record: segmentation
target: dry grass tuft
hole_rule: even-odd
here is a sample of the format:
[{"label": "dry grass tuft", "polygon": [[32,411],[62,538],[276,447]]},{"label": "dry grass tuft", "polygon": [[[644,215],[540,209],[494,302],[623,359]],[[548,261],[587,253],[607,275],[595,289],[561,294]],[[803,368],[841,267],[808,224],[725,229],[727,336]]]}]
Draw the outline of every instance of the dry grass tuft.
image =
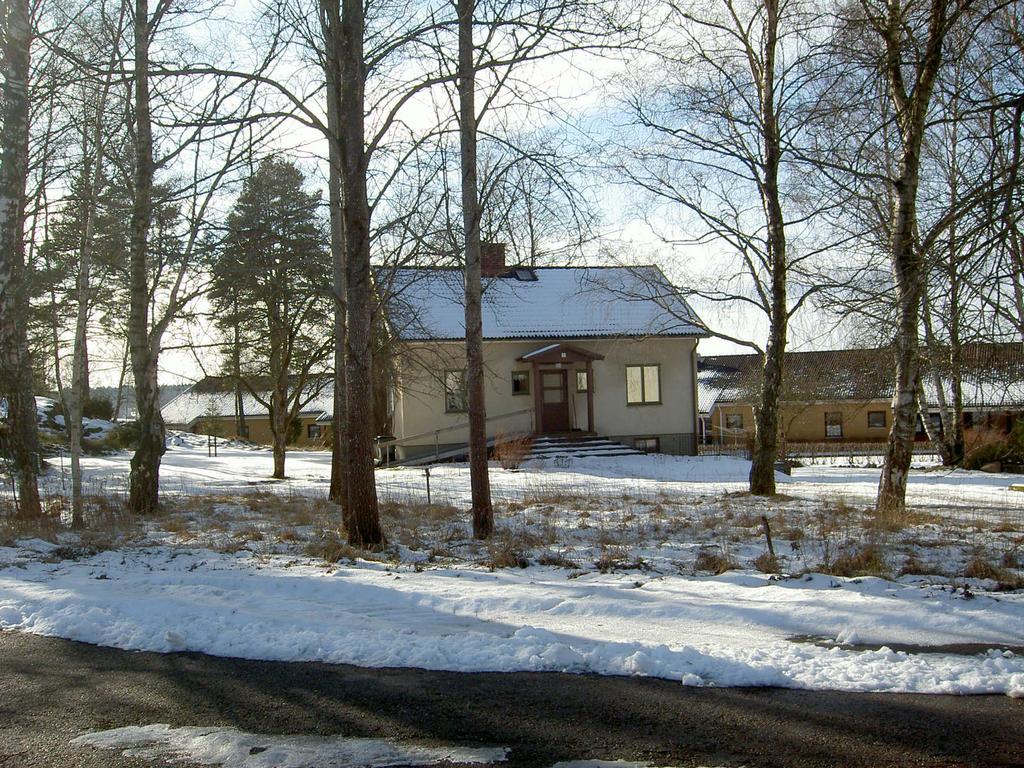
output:
[{"label": "dry grass tuft", "polygon": [[910,575],[927,575],[931,571],[917,558],[912,554],[907,556],[898,574],[899,576]]},{"label": "dry grass tuft", "polygon": [[986,579],[996,581],[1002,581],[1005,574],[1003,570],[980,556],[972,558],[966,565],[963,574],[965,578],[982,579]]},{"label": "dry grass tuft", "polygon": [[305,546],[304,552],[307,556],[321,559],[329,563],[336,563],[344,559],[351,562],[355,561],[360,554],[359,550],[349,545],[338,531],[325,529],[317,532],[316,538]]},{"label": "dry grass tuft", "polygon": [[520,537],[504,532],[492,538],[487,544],[487,555],[484,563],[492,571],[505,568],[525,568],[529,566],[530,562],[526,554],[528,549]]},{"label": "dry grass tuft", "polygon": [[694,566],[695,571],[702,572],[709,572],[715,575],[719,575],[728,571],[739,568],[739,564],[719,547],[705,547],[700,550],[695,561]]},{"label": "dry grass tuft", "polygon": [[759,571],[763,573],[779,573],[780,569],[779,559],[774,555],[766,551],[750,562]]},{"label": "dry grass tuft", "polygon": [[875,544],[867,544],[859,549],[845,553],[836,558],[829,568],[822,568],[824,572],[843,577],[870,576],[888,577],[891,573],[881,548]]}]

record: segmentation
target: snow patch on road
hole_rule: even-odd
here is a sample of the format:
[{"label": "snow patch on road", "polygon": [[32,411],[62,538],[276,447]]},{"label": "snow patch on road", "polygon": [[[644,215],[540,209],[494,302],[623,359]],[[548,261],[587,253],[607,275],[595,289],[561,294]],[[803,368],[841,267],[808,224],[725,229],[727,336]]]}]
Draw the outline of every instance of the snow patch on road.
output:
[{"label": "snow patch on road", "polygon": [[187,761],[226,768],[390,768],[396,766],[428,766],[443,763],[470,764],[490,764],[506,761],[507,748],[475,748],[452,746],[434,747],[390,740],[333,736],[252,734],[232,728],[200,727],[173,727],[164,723],[143,726],[131,726],[85,734],[72,740],[71,744],[121,751],[125,756],[157,761]]}]

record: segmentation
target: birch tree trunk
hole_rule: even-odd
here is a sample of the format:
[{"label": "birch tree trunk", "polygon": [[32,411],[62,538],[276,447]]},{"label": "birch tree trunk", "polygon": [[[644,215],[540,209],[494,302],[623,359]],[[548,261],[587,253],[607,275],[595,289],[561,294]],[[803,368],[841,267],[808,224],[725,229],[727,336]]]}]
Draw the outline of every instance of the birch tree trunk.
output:
[{"label": "birch tree trunk", "polygon": [[1,384],[8,403],[9,444],[18,493],[17,515],[22,518],[36,518],[42,514],[38,489],[39,449],[32,366],[28,349],[27,328],[28,301],[25,277],[25,191],[28,169],[30,115],[29,92],[30,51],[32,35],[28,0],[9,0],[3,4],[6,28],[2,61],[5,65],[3,93],[4,118],[0,140],[0,284],[0,351],[2,355]]},{"label": "birch tree trunk", "polygon": [[921,154],[928,110],[932,99],[935,81],[943,61],[943,45],[951,23],[949,16],[950,0],[931,0],[925,38],[920,41],[921,58],[911,70],[914,79],[909,88],[904,78],[909,64],[903,59],[906,52],[913,49],[903,37],[908,33],[904,17],[904,2],[889,0],[885,8],[884,24],[876,27],[884,46],[883,74],[887,81],[889,97],[894,109],[900,140],[897,177],[893,181],[893,202],[889,248],[890,261],[897,292],[897,320],[894,343],[896,373],[893,402],[893,418],[876,500],[876,511],[883,516],[898,516],[904,512],[907,482],[912,458],[921,376],[918,340],[921,302],[925,288],[925,274],[922,255],[916,243],[917,221],[917,198],[920,176]]},{"label": "birch tree trunk", "polygon": [[154,175],[153,147],[149,84],[149,51],[150,29],[148,0],[135,0],[133,24],[134,50],[133,81],[134,103],[134,184],[129,238],[130,260],[129,270],[130,298],[128,332],[139,426],[139,443],[131,461],[129,509],[136,514],[145,515],[156,512],[159,499],[159,472],[162,456],[166,449],[164,423],[159,409],[158,370],[159,339],[150,339],[149,315],[148,238],[152,215],[152,191]]},{"label": "birch tree trunk", "polygon": [[339,54],[341,47],[340,10],[338,0],[320,0],[321,28],[325,46],[325,71],[329,152],[328,198],[330,221],[330,244],[332,259],[332,286],[334,310],[334,383],[332,429],[333,435],[329,500],[342,506],[343,519],[348,517],[347,444],[346,413],[347,407],[347,384],[345,355],[347,327],[346,308],[346,263],[342,184],[342,161],[340,141],[342,99]]},{"label": "birch tree trunk", "polygon": [[347,307],[346,366],[347,388],[346,422],[349,504],[346,526],[349,541],[353,546],[380,547],[386,542],[381,528],[375,482],[374,453],[372,316],[374,307],[373,286],[370,261],[370,212],[367,193],[367,158],[364,119],[365,112],[364,7],[362,0],[342,0],[340,61],[340,130],[343,200],[343,219],[346,260],[345,268]]},{"label": "birch tree trunk", "polygon": [[465,244],[465,301],[466,377],[469,425],[469,458],[474,538],[486,539],[492,536],[494,525],[489,485],[485,398],[481,299],[482,295],[481,272],[481,218],[477,174],[477,133],[475,100],[476,74],[473,28],[475,0],[457,0],[458,26],[458,82],[460,117],[461,194]]},{"label": "birch tree trunk", "polygon": [[749,482],[750,493],[758,495],[774,495],[776,491],[775,478],[775,463],[778,455],[779,409],[783,380],[788,321],[787,290],[787,248],[785,224],[780,198],[779,179],[781,148],[775,93],[776,76],[775,64],[779,22],[778,0],[766,0],[764,7],[766,14],[762,72],[751,72],[759,86],[761,106],[760,136],[763,147],[764,164],[761,196],[767,227],[767,260],[770,271],[769,310],[769,336],[765,350],[762,381],[758,406],[755,410],[755,438]]}]

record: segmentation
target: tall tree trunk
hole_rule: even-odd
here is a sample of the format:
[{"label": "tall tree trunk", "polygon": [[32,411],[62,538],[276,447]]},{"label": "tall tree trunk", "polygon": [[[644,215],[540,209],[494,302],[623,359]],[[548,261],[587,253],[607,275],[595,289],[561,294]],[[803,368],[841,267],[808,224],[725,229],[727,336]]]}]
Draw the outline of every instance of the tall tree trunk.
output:
[{"label": "tall tree trunk", "polygon": [[30,51],[32,35],[28,0],[10,0],[4,4],[6,30],[2,60],[5,64],[3,93],[4,103],[4,118],[0,140],[0,284],[0,350],[2,357],[0,384],[8,402],[9,444],[18,491],[18,517],[35,518],[41,516],[38,482],[39,452],[36,409],[33,388],[33,373],[27,338],[28,299],[25,275],[25,191],[28,169],[30,113],[29,94]]},{"label": "tall tree trunk", "polygon": [[767,256],[771,274],[769,318],[769,336],[765,351],[762,381],[758,406],[755,410],[755,439],[749,481],[750,493],[760,495],[772,495],[776,492],[775,468],[778,452],[779,412],[784,372],[784,358],[788,326],[787,281],[788,258],[784,217],[780,201],[779,178],[781,159],[781,145],[775,99],[775,63],[779,20],[777,0],[767,0],[765,4],[766,15],[763,66],[760,79],[756,71],[752,73],[761,90],[761,135],[764,157],[764,177],[761,190],[762,203],[767,225]]},{"label": "tall tree trunk", "polygon": [[285,467],[289,427],[287,395],[282,393],[278,388],[272,394],[272,407],[269,415],[272,429],[273,471],[273,478],[282,479],[286,478]]},{"label": "tall tree trunk", "polygon": [[367,193],[367,156],[364,133],[365,96],[365,69],[363,42],[365,29],[363,0],[342,0],[340,69],[341,84],[341,123],[339,137],[341,145],[348,329],[346,340],[346,373],[347,379],[346,432],[348,440],[348,459],[349,510],[346,521],[348,541],[355,546],[382,546],[385,540],[380,524],[374,465],[374,442],[372,410],[372,319],[374,303],[370,258],[370,212]]},{"label": "tall tree trunk", "polygon": [[927,116],[936,78],[943,59],[942,49],[949,26],[948,11],[951,0],[931,0],[926,39],[921,60],[914,69],[911,89],[907,90],[904,34],[906,30],[903,3],[890,0],[887,7],[887,25],[882,33],[885,52],[883,66],[900,138],[899,174],[893,181],[893,206],[889,247],[891,266],[897,290],[897,319],[894,344],[896,374],[893,401],[893,417],[876,502],[876,511],[883,516],[901,515],[905,509],[906,488],[913,452],[921,374],[918,341],[921,302],[925,287],[923,259],[916,242],[917,222],[916,207],[921,156]]},{"label": "tall tree trunk", "polygon": [[923,290],[923,273],[920,255],[915,248],[912,223],[916,218],[917,165],[911,168],[906,161],[897,186],[890,256],[898,295],[898,319],[894,344],[896,375],[893,402],[893,422],[889,434],[884,464],[880,479],[876,507],[879,512],[887,515],[900,514],[904,510],[907,480],[912,459],[918,409],[917,397],[920,386],[920,365],[918,344],[919,312]]},{"label": "tall tree trunk", "polygon": [[129,507],[136,514],[144,515],[156,512],[159,499],[159,469],[162,456],[166,449],[164,423],[159,409],[158,360],[159,349],[150,337],[149,317],[148,254],[148,238],[152,215],[152,192],[154,173],[153,148],[149,85],[149,24],[148,0],[135,0],[133,24],[134,42],[133,88],[134,92],[134,183],[129,241],[130,255],[129,275],[130,289],[129,326],[128,330],[139,426],[139,443],[131,461]]},{"label": "tall tree trunk", "polygon": [[343,519],[348,517],[347,444],[346,414],[347,404],[346,368],[345,357],[347,327],[346,308],[346,263],[342,184],[342,155],[340,141],[342,100],[339,61],[341,46],[340,8],[338,0],[320,0],[321,28],[325,46],[325,71],[328,127],[329,133],[329,165],[328,192],[330,223],[330,243],[332,259],[332,287],[334,303],[334,375],[331,473],[329,491],[329,500],[342,506]]},{"label": "tall tree trunk", "polygon": [[[87,108],[83,110],[82,144],[85,161],[83,176],[87,183],[85,220],[79,244],[79,265],[76,289],[77,305],[73,355],[71,389],[66,417],[70,441],[72,489],[72,527],[78,528],[84,527],[81,460],[83,431],[82,426],[84,407],[90,397],[89,381],[87,328],[91,305],[91,267],[93,240],[104,159],[103,142],[103,119],[112,73],[105,79],[96,108],[95,121],[90,127]],[[113,72],[114,59],[109,62],[109,72]],[[83,105],[88,103],[83,92]]]},{"label": "tall tree trunk", "polygon": [[[248,439],[245,409],[245,405],[241,369],[241,347],[240,326],[236,323],[233,328],[232,351],[232,372],[234,380],[234,388],[235,432],[237,436],[244,439]],[[237,292],[233,298],[233,313],[237,318],[239,310]]]},{"label": "tall tree trunk", "polygon": [[465,304],[466,374],[469,426],[469,458],[474,538],[487,539],[492,535],[494,527],[493,512],[489,484],[481,299],[482,295],[481,260],[481,219],[477,175],[477,133],[475,100],[476,74],[473,28],[475,0],[458,0],[458,84],[460,113],[461,191],[465,246]]}]

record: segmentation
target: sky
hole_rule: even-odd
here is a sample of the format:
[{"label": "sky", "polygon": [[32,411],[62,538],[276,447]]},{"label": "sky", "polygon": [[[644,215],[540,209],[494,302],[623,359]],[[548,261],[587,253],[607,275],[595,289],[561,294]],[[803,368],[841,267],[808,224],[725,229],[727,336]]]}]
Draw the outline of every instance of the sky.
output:
[{"label": "sky", "polygon": [[[519,130],[534,128],[562,131],[570,145],[605,147],[622,139],[626,117],[621,105],[624,73],[644,62],[633,55],[613,57],[576,54],[571,58],[548,59],[519,70],[519,79],[529,83],[533,93],[556,97],[556,110],[548,112],[508,103],[483,119],[483,131],[497,123]],[[629,261],[658,264],[678,286],[694,285],[714,278],[727,252],[722,244],[678,244],[700,234],[676,213],[654,204],[635,188],[622,184],[596,160],[578,176],[591,192],[591,200],[597,212],[600,249],[623,254],[617,257]],[[164,383],[192,382],[217,369],[215,354],[174,348],[191,341],[206,345],[216,339],[202,323],[193,323],[187,328],[180,325],[171,330],[161,361],[160,380]],[[292,156],[323,185],[326,142],[315,130],[293,122],[282,129],[275,140],[276,153]],[[693,306],[709,327],[727,329],[730,334],[762,341],[766,324],[756,314],[737,306],[723,307],[694,299]],[[815,313],[809,318],[796,318],[791,331],[791,348],[820,348],[842,343],[842,335]],[[120,340],[94,338],[91,359],[94,384],[116,384],[124,351]],[[402,111],[402,122],[414,128],[434,123],[437,110],[448,104],[437,92],[413,100]],[[748,350],[722,339],[710,338],[700,342],[699,353],[706,355]],[[236,25],[252,11],[249,0],[238,0],[223,15]],[[368,100],[389,99],[392,95],[370,85]],[[590,264],[606,261],[596,250],[583,256]],[[295,80],[310,83],[293,63]],[[231,57],[242,61],[246,56],[232,52]],[[287,67],[278,77],[289,78]],[[677,242],[666,243],[665,235]]]}]

